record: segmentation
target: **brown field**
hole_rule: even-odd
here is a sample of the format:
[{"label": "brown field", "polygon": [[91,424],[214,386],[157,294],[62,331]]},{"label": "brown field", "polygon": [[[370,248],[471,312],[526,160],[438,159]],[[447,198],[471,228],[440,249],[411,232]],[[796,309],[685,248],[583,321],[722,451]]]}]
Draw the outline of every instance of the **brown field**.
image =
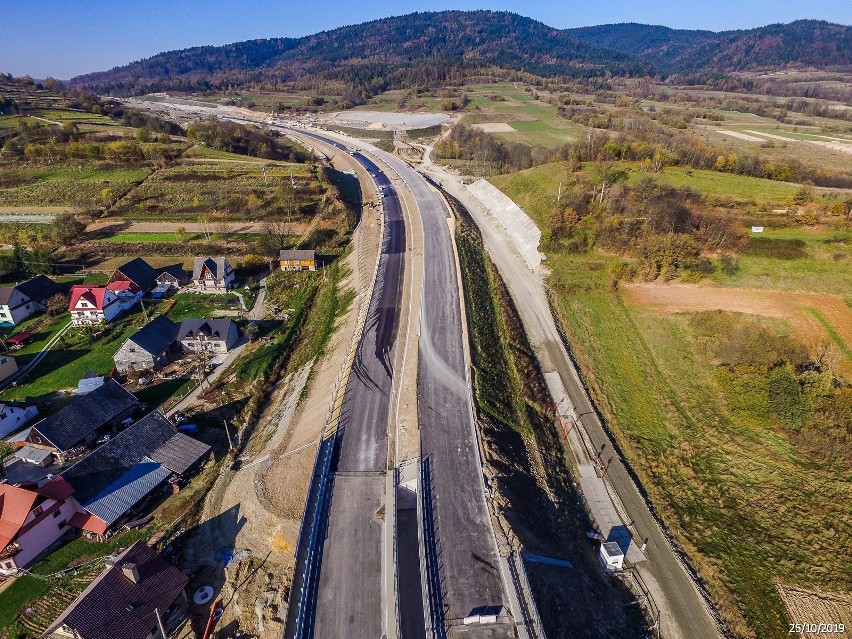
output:
[{"label": "brown field", "polygon": [[[623,285],[624,300],[633,305],[651,308],[668,313],[720,310],[783,320],[792,335],[807,345],[832,339],[825,328],[809,309],[816,309],[831,326],[847,347],[852,345],[852,310],[841,295],[824,293],[737,288],[712,287],[684,284],[664,285],[649,283]],[[847,356],[839,366],[846,373],[852,373],[852,362]]]},{"label": "brown field", "polygon": [[472,124],[471,128],[477,129],[487,133],[512,133],[516,131],[508,123],[496,122],[489,122],[487,123]]},{"label": "brown field", "polygon": [[[845,631],[839,636],[847,636],[852,630],[852,596],[845,594],[830,593],[797,589],[778,586],[779,594],[787,609],[791,623],[806,624],[841,624],[845,625]],[[823,633],[806,633],[791,635],[809,638],[827,636]]]}]

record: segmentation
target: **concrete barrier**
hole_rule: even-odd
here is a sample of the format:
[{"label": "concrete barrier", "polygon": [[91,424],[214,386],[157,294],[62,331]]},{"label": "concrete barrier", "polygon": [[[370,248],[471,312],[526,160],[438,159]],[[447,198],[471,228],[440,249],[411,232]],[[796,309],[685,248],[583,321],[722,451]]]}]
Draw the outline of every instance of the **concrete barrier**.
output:
[{"label": "concrete barrier", "polygon": [[467,186],[468,191],[482,203],[497,219],[504,228],[523,259],[532,270],[536,269],[545,257],[538,249],[541,239],[541,232],[532,219],[513,201],[485,179],[481,179]]}]

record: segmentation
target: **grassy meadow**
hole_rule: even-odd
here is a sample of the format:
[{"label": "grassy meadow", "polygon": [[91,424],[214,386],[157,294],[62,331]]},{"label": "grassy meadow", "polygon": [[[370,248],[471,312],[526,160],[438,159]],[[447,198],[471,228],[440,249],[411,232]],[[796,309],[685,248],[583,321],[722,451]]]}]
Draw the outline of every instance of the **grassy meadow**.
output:
[{"label": "grassy meadow", "polygon": [[[738,637],[787,637],[786,614],[776,583],[845,592],[852,588],[852,569],[846,549],[852,544],[852,470],[847,464],[816,459],[766,405],[765,377],[748,373],[729,374],[719,365],[696,326],[696,313],[677,313],[629,303],[619,288],[612,288],[610,270],[621,258],[596,251],[577,253],[545,247],[556,309],[593,396],[670,530],[710,588],[714,601]],[[705,279],[714,285],[841,293],[852,311],[852,233],[848,229],[812,228],[789,224],[789,217],[736,257],[737,270],[726,275],[716,257],[711,258],[715,268]],[[706,195],[728,195],[742,207],[766,210],[782,205],[799,187],[719,173],[667,169],[656,178],[676,186],[690,186]],[[564,165],[554,164],[490,179],[534,218],[547,236],[551,212],[560,181],[568,180]],[[795,241],[794,259],[779,259],[774,242]],[[788,332],[783,320],[755,320],[782,335]],[[816,312],[832,340],[840,339],[829,320]]]}]

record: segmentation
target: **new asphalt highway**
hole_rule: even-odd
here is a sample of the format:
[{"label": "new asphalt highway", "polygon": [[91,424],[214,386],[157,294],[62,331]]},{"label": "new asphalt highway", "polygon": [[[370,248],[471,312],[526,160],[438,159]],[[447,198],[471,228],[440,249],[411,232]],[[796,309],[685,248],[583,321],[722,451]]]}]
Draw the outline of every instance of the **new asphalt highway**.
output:
[{"label": "new asphalt highway", "polygon": [[[451,637],[462,632],[471,639],[479,637],[508,638],[516,636],[510,622],[481,626],[463,626],[463,619],[475,611],[507,609],[498,561],[498,554],[485,499],[466,363],[459,283],[449,213],[444,201],[412,168],[391,154],[374,149],[371,151],[400,175],[414,198],[423,226],[424,275],[419,333],[418,418],[421,434],[421,457],[430,469],[426,489],[431,491],[433,537],[424,541],[435,545],[433,553],[425,553],[437,559],[435,588],[443,605],[438,615],[441,627],[436,629],[438,635]],[[325,551],[341,557],[347,548],[329,550],[337,537],[330,532]],[[349,592],[348,585],[337,590],[334,600],[339,606],[342,592]],[[361,512],[359,521],[352,519],[350,525],[364,525],[367,515]],[[351,581],[356,578],[335,570],[337,578]],[[347,424],[343,437],[344,449],[351,425]],[[404,232],[401,222],[392,229]],[[389,214],[385,223],[390,225],[394,219]],[[323,557],[323,566],[329,561],[330,554]],[[322,596],[318,600],[318,607],[325,605]],[[318,617],[334,613],[319,611]],[[359,613],[351,611],[355,619],[359,619]],[[363,632],[360,636],[380,636]],[[383,175],[376,169],[370,170],[377,175]]]},{"label": "new asphalt highway", "polygon": [[357,153],[353,157],[371,173],[376,184],[384,189],[383,210],[383,238],[376,276],[363,331],[345,390],[343,406],[335,438],[329,477],[329,498],[320,507],[321,521],[325,520],[325,534],[320,535],[315,565],[307,569],[318,571],[319,578],[313,601],[307,601],[303,637],[331,638],[358,637],[383,637],[384,588],[382,579],[385,494],[388,459],[388,433],[394,354],[398,332],[405,249],[405,230],[399,199],[386,176],[367,158]]},{"label": "new asphalt highway", "polygon": [[428,461],[429,473],[427,489],[431,490],[436,549],[444,609],[443,614],[447,635],[451,637],[462,631],[465,637],[514,637],[515,633],[511,624],[498,624],[488,628],[462,625],[464,617],[481,608],[505,608],[506,604],[498,561],[498,554],[485,498],[466,362],[457,265],[455,260],[449,212],[443,199],[412,168],[391,154],[376,151],[377,155],[401,175],[416,201],[423,227],[424,273],[421,308],[418,383],[418,417],[421,434],[421,460]]}]

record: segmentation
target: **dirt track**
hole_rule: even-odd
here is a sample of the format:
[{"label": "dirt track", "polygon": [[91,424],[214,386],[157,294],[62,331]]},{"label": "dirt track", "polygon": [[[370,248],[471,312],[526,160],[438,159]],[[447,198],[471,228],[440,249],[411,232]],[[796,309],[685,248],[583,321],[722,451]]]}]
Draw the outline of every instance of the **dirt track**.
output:
[{"label": "dirt track", "polygon": [[[219,222],[208,224],[206,230],[204,225],[196,223],[168,222],[134,222],[111,218],[88,225],[86,229],[87,233],[174,233],[178,228],[182,228],[188,233],[203,233],[207,230],[218,233]],[[227,222],[228,231],[232,233],[250,233],[259,234],[264,232],[264,223],[242,222]],[[300,223],[292,223],[292,233],[301,235],[309,225]]]}]

